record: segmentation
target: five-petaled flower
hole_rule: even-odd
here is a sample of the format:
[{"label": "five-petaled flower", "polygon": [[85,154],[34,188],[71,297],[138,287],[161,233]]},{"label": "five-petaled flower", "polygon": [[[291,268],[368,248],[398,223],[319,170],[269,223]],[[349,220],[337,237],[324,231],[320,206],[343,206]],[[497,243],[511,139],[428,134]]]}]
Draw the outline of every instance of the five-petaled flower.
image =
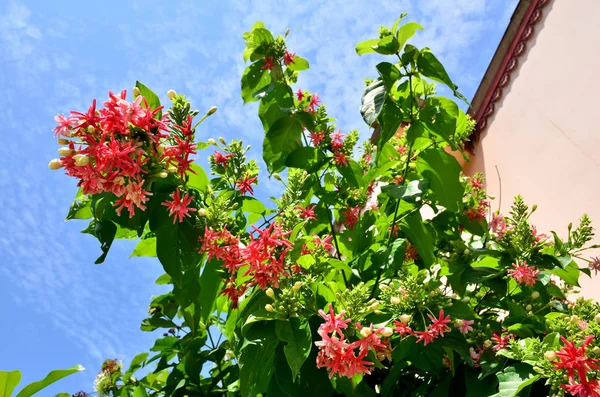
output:
[{"label": "five-petaled flower", "polygon": [[318,146],[324,139],[324,133],[323,131],[319,132],[315,131],[309,133],[309,137],[311,140],[314,147]]},{"label": "five-petaled flower", "polygon": [[316,205],[311,206],[310,204],[305,207],[298,205],[294,208],[300,211],[300,217],[307,220],[316,220],[316,215],[314,211],[315,207],[316,209]]},{"label": "five-petaled flower", "polygon": [[466,334],[474,329],[470,326],[474,323],[474,320],[470,320],[458,319],[455,322],[455,326],[462,334]]},{"label": "five-petaled flower", "polygon": [[450,314],[446,316],[442,308],[439,313],[438,318],[436,318],[430,314],[426,314],[433,323],[429,326],[429,330],[433,331],[437,336],[444,336],[444,332],[448,332],[452,330],[446,325],[451,322]]},{"label": "five-petaled flower", "polygon": [[297,53],[294,53],[288,52],[287,48],[283,57],[283,61],[286,66],[290,64],[295,64],[294,58],[296,54]]},{"label": "five-petaled flower", "polygon": [[334,153],[334,161],[338,166],[343,167],[347,167],[349,164],[349,160],[347,154],[341,151],[339,151]]},{"label": "five-petaled flower", "polygon": [[296,93],[297,99],[298,101],[302,101],[304,99],[305,95],[303,91],[299,88],[297,92]]},{"label": "five-petaled flower", "polygon": [[312,93],[311,96],[311,98],[308,106],[314,110],[315,107],[318,107],[321,102],[321,101],[318,96],[317,93]]},{"label": "five-petaled flower", "polygon": [[192,201],[195,198],[187,193],[185,193],[182,198],[180,188],[176,188],[178,189],[171,195],[172,200],[166,200],[161,204],[168,208],[169,216],[174,216],[173,223],[177,221],[181,223],[185,217],[191,217],[190,211],[191,212],[197,211],[197,209],[189,206]]},{"label": "five-petaled flower", "polygon": [[533,287],[537,281],[537,276],[541,272],[532,266],[528,266],[524,260],[522,263],[516,264],[513,263],[512,265],[515,269],[510,269],[507,271],[507,275],[512,278],[520,284],[524,284],[530,287]]},{"label": "five-petaled flower", "polygon": [[252,177],[252,178],[247,174],[246,173],[245,177],[236,182],[236,186],[237,186],[241,194],[244,195],[247,193],[254,195],[254,193],[253,189],[251,185],[255,183],[257,179],[257,177]]},{"label": "five-petaled flower", "polygon": [[264,64],[261,68],[261,70],[272,70],[274,67],[275,66],[274,61],[272,56],[267,57],[263,58]]},{"label": "five-petaled flower", "polygon": [[346,210],[341,213],[344,217],[344,224],[348,229],[353,230],[355,225],[358,221],[359,220],[360,208],[357,206],[351,207],[348,205],[346,205]]},{"label": "five-petaled flower", "polygon": [[214,152],[213,159],[214,163],[219,166],[222,166],[223,168],[227,168],[229,159],[234,156],[232,153],[226,154],[226,155],[222,153],[215,150]]}]

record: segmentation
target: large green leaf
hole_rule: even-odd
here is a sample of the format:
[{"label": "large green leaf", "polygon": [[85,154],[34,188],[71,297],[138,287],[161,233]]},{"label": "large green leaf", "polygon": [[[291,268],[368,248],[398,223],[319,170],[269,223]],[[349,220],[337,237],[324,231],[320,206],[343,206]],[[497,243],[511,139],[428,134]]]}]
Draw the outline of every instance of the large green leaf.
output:
[{"label": "large green leaf", "polygon": [[440,204],[452,211],[457,212],[461,206],[464,188],[459,179],[461,167],[457,160],[451,155],[442,150],[434,148],[430,148],[420,153],[416,166],[423,176],[429,179],[430,183],[431,189],[436,195]]},{"label": "large green leaf", "polygon": [[209,183],[208,177],[206,173],[202,167],[196,163],[192,163],[190,166],[190,171],[187,172],[188,178],[188,186],[193,188],[202,192],[204,192]]},{"label": "large green leaf", "polygon": [[282,117],[271,126],[266,135],[263,144],[263,157],[270,172],[272,173],[280,171],[285,168],[285,161],[290,154],[302,146],[301,140],[302,132],[302,125],[298,119],[291,117]]},{"label": "large green leaf", "polygon": [[200,279],[200,294],[201,316],[205,323],[213,311],[214,304],[219,292],[219,286],[221,282],[221,278],[218,273],[220,266],[219,261],[214,259],[207,262],[202,272]]},{"label": "large green leaf", "polygon": [[399,80],[401,76],[399,69],[393,64],[388,62],[382,62],[375,66],[380,76],[383,80],[385,84],[387,90],[391,90],[395,82]]},{"label": "large green leaf", "polygon": [[367,125],[371,126],[375,121],[379,115],[381,113],[386,95],[386,90],[385,85],[382,79],[375,79],[365,90],[361,102],[362,104],[360,110],[361,114]]},{"label": "large green leaf", "polygon": [[289,64],[287,67],[295,71],[300,71],[309,69],[309,64],[307,60],[299,56],[295,55],[294,58],[294,62]]},{"label": "large green leaf", "polygon": [[447,85],[453,92],[456,97],[464,101],[468,105],[470,104],[465,97],[458,91],[458,87],[452,82],[445,69],[441,63],[431,52],[424,49],[421,52],[417,60],[418,69],[421,74],[433,80]]},{"label": "large green leaf", "polygon": [[406,184],[393,184],[382,187],[382,192],[395,199],[401,199],[407,202],[416,203],[423,195],[429,189],[429,184],[427,179],[422,179],[418,180],[413,180]]},{"label": "large green leaf", "polygon": [[417,212],[406,217],[401,225],[401,229],[408,238],[411,243],[417,248],[418,254],[427,267],[433,265],[435,258],[433,250],[433,239],[430,231],[426,224],[423,223],[420,213]]},{"label": "large green leaf", "polygon": [[288,320],[278,320],[276,323],[276,334],[280,341],[285,342],[284,351],[286,358],[292,372],[292,376],[294,380],[299,376],[301,367],[310,354],[312,343],[311,331],[308,322],[302,318],[291,318]]},{"label": "large green leaf", "polygon": [[526,387],[532,384],[539,379],[541,376],[535,373],[530,365],[522,363],[518,363],[507,368],[501,373],[497,375],[499,382],[499,392],[493,396],[496,397],[511,397],[516,396]]},{"label": "large green leaf", "polygon": [[259,98],[254,96],[255,93],[260,90],[269,85],[271,78],[267,70],[260,69],[264,65],[264,61],[259,61],[252,64],[246,68],[242,76],[241,83],[241,93],[244,103],[251,102],[258,100]]},{"label": "large green leaf", "polygon": [[253,326],[248,332],[242,348],[239,360],[239,382],[240,392],[242,396],[253,396],[266,391],[268,387],[275,370],[274,363],[276,349],[279,342],[272,322],[265,322]]},{"label": "large green leaf", "polygon": [[91,208],[92,197],[88,196],[78,195],[73,202],[70,207],[69,211],[67,215],[66,220],[75,219],[79,219],[83,220],[92,218],[93,214]]},{"label": "large green leaf", "polygon": [[135,389],[134,388],[133,397],[146,397],[148,396],[146,390],[146,389],[143,385],[138,385]]},{"label": "large green leaf", "polygon": [[138,369],[142,368],[149,354],[149,353],[145,352],[143,353],[137,354],[132,360],[129,367],[125,373],[123,377],[125,379],[129,379]]},{"label": "large green leaf", "polygon": [[288,167],[298,168],[314,172],[319,169],[321,165],[325,164],[326,158],[321,151],[313,147],[300,147],[289,154],[284,164]]},{"label": "large green leaf", "polygon": [[96,259],[95,264],[99,264],[103,263],[109,251],[117,232],[117,227],[112,221],[108,220],[103,220],[95,223],[94,230],[95,236],[97,237],[101,244],[102,255]]},{"label": "large green leaf", "polygon": [[82,365],[77,365],[73,367],[68,369],[58,370],[51,371],[45,378],[39,381],[31,383],[23,388],[15,397],[29,397],[33,395],[43,389],[59,380],[65,377],[84,370],[85,369]]},{"label": "large green leaf", "polygon": [[399,47],[399,49],[402,49],[408,40],[413,37],[417,30],[423,30],[423,27],[419,24],[415,22],[408,22],[400,27],[397,32],[396,35]]},{"label": "large green leaf", "polygon": [[385,55],[390,55],[394,54],[398,52],[400,47],[398,40],[394,35],[390,35],[382,38],[377,43],[373,48],[377,53]]},{"label": "large green leaf", "polygon": [[[136,81],[136,86],[139,90],[141,95],[145,98],[148,105],[151,110],[155,110],[161,106],[159,98],[153,91],[138,81]],[[162,111],[159,111],[154,117],[159,120],[162,118]]]},{"label": "large green leaf", "polygon": [[14,389],[19,383],[21,379],[21,372],[17,370],[8,372],[6,371],[0,371],[0,397],[10,397]]},{"label": "large green leaf", "polygon": [[141,257],[145,256],[150,257],[157,257],[156,250],[156,237],[151,237],[139,241],[139,242],[134,249],[130,256],[131,257]]},{"label": "large green leaf", "polygon": [[362,187],[362,179],[364,174],[361,167],[357,162],[353,160],[348,160],[348,166],[336,165],[338,170],[343,177],[345,181],[355,187]]}]

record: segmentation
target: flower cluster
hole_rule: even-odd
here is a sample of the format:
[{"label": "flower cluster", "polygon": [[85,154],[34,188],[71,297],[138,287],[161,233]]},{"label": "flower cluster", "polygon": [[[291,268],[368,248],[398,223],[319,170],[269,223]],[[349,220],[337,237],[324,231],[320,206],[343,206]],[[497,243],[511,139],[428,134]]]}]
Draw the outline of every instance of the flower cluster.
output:
[{"label": "flower cluster", "polygon": [[586,348],[595,336],[589,335],[580,347],[576,347],[574,342],[568,340],[561,335],[561,340],[565,345],[560,351],[555,353],[557,360],[553,362],[554,370],[566,370],[568,377],[568,383],[561,385],[561,387],[571,394],[575,396],[587,397],[600,396],[600,385],[597,379],[588,380],[588,372],[594,370],[600,370],[600,360],[586,356]]},{"label": "flower cluster", "polygon": [[[256,285],[263,290],[270,286],[278,288],[280,277],[291,276],[286,269],[286,255],[293,246],[286,237],[292,232],[284,232],[278,224],[274,223],[267,228],[261,229],[253,227],[256,237],[251,233],[250,240],[245,247],[240,240],[225,228],[220,231],[216,231],[211,227],[206,228],[204,235],[201,239],[202,243],[201,252],[208,254],[208,261],[214,258],[223,262],[222,266],[228,271],[229,277],[226,286],[221,293],[229,297],[235,307],[237,307],[238,300],[248,287]],[[243,276],[250,279],[246,282],[237,286],[237,274],[239,269],[243,269]]]},{"label": "flower cluster", "polygon": [[490,204],[484,189],[484,179],[482,174],[478,173],[467,179],[466,189],[465,190],[467,202],[467,207],[464,213],[467,218],[472,222],[480,222],[486,219]]},{"label": "flower cluster", "polygon": [[521,263],[515,264],[514,262],[512,265],[514,269],[510,269],[507,271],[507,275],[512,278],[520,284],[524,284],[530,287],[534,286],[538,279],[537,278],[540,272],[539,270],[532,266],[528,266],[526,262],[524,261]]}]

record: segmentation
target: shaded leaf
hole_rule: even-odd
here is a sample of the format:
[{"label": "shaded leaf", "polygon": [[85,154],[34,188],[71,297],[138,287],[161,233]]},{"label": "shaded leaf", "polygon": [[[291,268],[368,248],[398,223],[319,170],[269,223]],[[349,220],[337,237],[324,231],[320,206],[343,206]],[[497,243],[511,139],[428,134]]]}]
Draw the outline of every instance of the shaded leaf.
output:
[{"label": "shaded leaf", "polygon": [[15,397],[29,397],[33,395],[43,389],[59,380],[65,377],[84,370],[85,369],[82,365],[77,365],[68,369],[58,370],[51,371],[44,379],[31,383],[23,388]]},{"label": "shaded leaf", "polygon": [[371,126],[375,121],[379,115],[381,113],[386,95],[386,90],[385,85],[382,79],[377,79],[367,86],[362,97],[360,112],[367,125]]}]

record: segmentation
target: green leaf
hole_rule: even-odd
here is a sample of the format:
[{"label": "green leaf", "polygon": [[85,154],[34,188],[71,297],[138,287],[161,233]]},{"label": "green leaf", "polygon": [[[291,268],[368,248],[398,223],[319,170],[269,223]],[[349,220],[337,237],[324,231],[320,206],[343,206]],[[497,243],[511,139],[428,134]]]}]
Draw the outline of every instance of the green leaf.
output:
[{"label": "green leaf", "polygon": [[292,378],[295,381],[299,374],[303,364],[310,354],[312,343],[311,331],[308,322],[302,318],[291,318],[287,321],[281,320],[276,321],[276,334],[280,341],[285,342],[284,351],[287,361],[292,371]]},{"label": "green leaf", "polygon": [[130,257],[141,257],[145,256],[150,257],[157,257],[156,250],[156,237],[151,237],[139,241],[139,242],[134,249]]},{"label": "green leaf", "polygon": [[518,363],[509,367],[508,367],[501,373],[497,375],[499,382],[499,391],[494,397],[511,397],[515,396],[526,387],[532,384],[542,377],[535,374],[530,365],[522,363]]},{"label": "green leaf", "polygon": [[143,353],[137,354],[132,360],[129,367],[125,373],[123,377],[123,379],[129,379],[138,369],[142,368],[149,354],[149,353],[145,352]]},{"label": "green leaf", "polygon": [[39,381],[31,383],[23,388],[15,397],[29,397],[33,395],[43,389],[59,380],[65,377],[84,370],[85,369],[82,365],[77,365],[73,367],[68,369],[58,370],[51,371],[45,378]]},{"label": "green leaf", "polygon": [[482,379],[478,378],[479,373],[476,369],[470,368],[466,368],[465,373],[465,382],[467,390],[466,397],[488,397],[496,394],[497,389],[498,385],[498,380],[496,376],[489,377]]},{"label": "green leaf", "polygon": [[8,372],[6,371],[0,371],[0,397],[10,397],[14,389],[19,383],[21,379],[21,372],[17,370]]},{"label": "green leaf", "polygon": [[400,47],[398,40],[394,35],[389,35],[379,40],[373,48],[377,53],[384,55],[391,55],[396,53],[399,51]]},{"label": "green leaf", "polygon": [[282,117],[273,124],[266,135],[263,144],[263,157],[271,174],[277,172],[285,168],[285,161],[290,154],[302,146],[301,140],[302,132],[302,125],[296,118],[290,117]]},{"label": "green leaf", "polygon": [[401,224],[401,229],[408,238],[411,243],[416,247],[419,257],[422,259],[426,266],[431,266],[435,261],[435,257],[433,251],[433,241],[432,236],[426,224],[424,224],[420,214],[417,212],[405,218]]},{"label": "green leaf", "polygon": [[271,322],[252,327],[257,330],[252,335],[248,335],[244,343],[239,360],[239,374],[240,392],[242,396],[254,396],[267,390],[271,379],[275,371],[274,362],[276,350],[279,341],[275,333],[274,326]]},{"label": "green leaf", "polygon": [[71,205],[68,213],[65,220],[79,219],[83,220],[93,218],[93,213],[91,207],[92,198],[89,196],[82,196],[76,197]]},{"label": "green leaf", "polygon": [[418,69],[421,74],[433,80],[447,85],[453,92],[456,97],[464,101],[468,105],[470,104],[465,97],[458,92],[458,88],[451,80],[442,64],[439,61],[431,52],[424,49],[421,52],[417,60]]},{"label": "green leaf", "polygon": [[459,176],[461,171],[461,167],[457,160],[451,155],[440,149],[430,148],[420,153],[416,166],[423,176],[429,179],[431,185],[431,189],[436,195],[440,204],[452,211],[457,213],[462,203],[462,199],[464,191],[464,187],[460,182]]},{"label": "green leaf", "polygon": [[162,208],[154,208],[158,211],[165,212],[162,214],[168,218],[167,222],[163,222],[159,228],[155,230],[156,238],[156,248],[157,256],[165,271],[172,279],[175,284],[181,288],[183,274],[186,268],[195,266],[197,264],[199,257],[197,253],[198,249],[197,244],[198,232],[187,218],[181,223],[172,223],[168,217],[165,207],[161,206]]},{"label": "green leaf", "polygon": [[259,98],[254,96],[255,93],[260,90],[269,85],[271,78],[267,70],[262,70],[261,68],[264,64],[263,60],[256,62],[246,68],[242,76],[241,83],[241,93],[244,103],[252,102],[258,100]]},{"label": "green leaf", "polygon": [[401,74],[397,67],[393,64],[388,62],[381,62],[376,66],[377,72],[378,70],[379,75],[384,82],[387,90],[391,90],[395,82],[399,80],[401,76]]},{"label": "green leaf", "polygon": [[384,101],[386,97],[386,89],[383,80],[379,78],[371,83],[365,90],[361,102],[360,112],[367,125],[371,126],[375,121],[381,112],[383,108]]},{"label": "green leaf", "polygon": [[453,319],[457,319],[472,320],[476,318],[476,314],[470,306],[470,305],[466,303],[459,300],[452,300],[452,306],[444,308],[446,314],[451,316]]},{"label": "green leaf", "polygon": [[307,60],[306,59],[296,55],[294,57],[294,62],[287,65],[288,68],[295,71],[301,71],[309,69],[309,64]]},{"label": "green leaf", "polygon": [[134,389],[133,396],[134,397],[146,397],[148,396],[145,388],[143,385],[139,385]]},{"label": "green leaf", "polygon": [[419,180],[413,180],[406,184],[399,185],[399,184],[388,185],[381,188],[382,192],[395,199],[401,199],[407,202],[411,203],[415,203],[420,200],[420,199],[429,187],[428,179],[421,179]]},{"label": "green leaf", "polygon": [[[136,86],[139,90],[141,95],[145,98],[150,110],[155,110],[161,106],[159,98],[154,92],[144,85],[138,81],[136,81]],[[156,119],[161,120],[162,116],[162,111],[159,111],[155,116]]]},{"label": "green leaf", "polygon": [[419,24],[415,22],[409,22],[399,27],[396,36],[398,43],[399,49],[402,49],[408,40],[413,37],[418,30],[423,30],[423,27]]},{"label": "green leaf", "polygon": [[571,263],[564,269],[557,268],[549,271],[550,273],[555,275],[559,277],[566,283],[573,286],[579,286],[578,279],[579,281],[580,271],[575,263]]},{"label": "green leaf", "polygon": [[310,172],[316,172],[327,160],[320,150],[313,147],[300,147],[292,152],[286,159],[285,164],[288,168],[289,167],[297,168],[306,170]]},{"label": "green leaf", "polygon": [[266,208],[264,204],[259,200],[253,197],[244,196],[242,199],[242,208],[243,212],[249,213],[262,214],[266,214]]},{"label": "green leaf", "polygon": [[345,181],[349,183],[353,186],[358,188],[362,186],[362,179],[364,174],[361,167],[357,162],[353,160],[348,160],[348,166],[336,165],[336,167],[345,180]]},{"label": "green leaf", "polygon": [[103,263],[109,251],[113,241],[117,232],[117,227],[112,221],[108,220],[103,220],[95,223],[94,230],[95,236],[97,237],[101,244],[102,255],[96,259],[95,264],[99,264]]},{"label": "green leaf", "polygon": [[360,56],[364,54],[372,53],[376,53],[374,47],[378,45],[379,40],[377,39],[370,39],[372,40],[367,40],[359,43],[357,44],[355,49],[356,53]]},{"label": "green leaf", "polygon": [[200,279],[200,293],[201,317],[205,323],[206,323],[210,315],[213,311],[214,305],[219,292],[219,286],[221,283],[221,278],[218,273],[218,271],[221,267],[219,261],[214,259],[207,262],[202,272]]},{"label": "green leaf", "polygon": [[190,166],[190,170],[187,174],[188,178],[188,183],[187,181],[188,186],[193,188],[201,192],[204,192],[209,184],[209,180],[207,174],[201,166],[194,162]]}]

